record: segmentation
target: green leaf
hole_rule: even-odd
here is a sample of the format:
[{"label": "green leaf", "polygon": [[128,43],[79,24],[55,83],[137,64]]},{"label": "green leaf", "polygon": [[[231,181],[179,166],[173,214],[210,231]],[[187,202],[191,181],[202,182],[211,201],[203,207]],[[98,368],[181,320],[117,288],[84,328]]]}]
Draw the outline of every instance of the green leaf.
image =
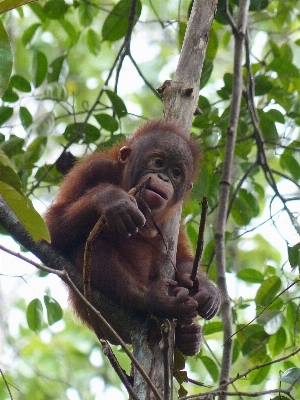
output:
[{"label": "green leaf", "polygon": [[33,122],[29,127],[28,130],[30,130],[37,134],[39,136],[47,136],[51,134],[54,130],[55,124],[55,118],[53,112],[48,112],[41,116],[35,120]]},{"label": "green leaf", "polygon": [[273,85],[268,76],[264,75],[258,75],[254,77],[255,93],[256,96],[261,96],[267,93],[272,89]]},{"label": "green leaf", "polygon": [[201,89],[205,86],[209,79],[211,75],[213,68],[213,62],[207,59],[205,59],[203,65],[200,81],[200,89]]},{"label": "green leaf", "polygon": [[94,126],[90,124],[76,123],[74,123],[67,126],[63,135],[68,141],[73,139],[76,143],[82,139],[84,139],[86,143],[89,143],[94,142],[99,139],[100,135],[99,129]]},{"label": "green leaf", "polygon": [[22,125],[23,126],[25,130],[32,124],[33,120],[32,116],[28,109],[24,107],[20,107],[20,118]]},{"label": "green leaf", "polygon": [[[226,25],[230,23],[226,10],[226,0],[219,0],[217,4],[217,11],[215,15],[215,19],[221,24]],[[231,2],[228,6],[228,10],[231,15],[232,13],[232,6]]]},{"label": "green leaf", "polygon": [[253,182],[253,187],[255,191],[258,195],[260,199],[264,199],[265,197],[265,192],[264,187],[257,183],[258,182]]},{"label": "green leaf", "polygon": [[68,95],[67,90],[64,85],[63,85],[58,82],[53,82],[48,84],[44,92],[43,96],[45,99],[49,99],[54,100],[60,102],[67,101],[68,97]]},{"label": "green leaf", "polygon": [[11,135],[9,139],[0,144],[0,149],[2,149],[5,154],[10,158],[14,156],[16,154],[22,153],[23,152],[22,148],[24,144],[24,139],[18,137],[14,135]]},{"label": "green leaf", "polygon": [[27,93],[31,91],[31,86],[29,82],[26,79],[19,75],[16,75],[12,76],[10,81],[10,85],[14,87],[19,91]]},{"label": "green leaf", "polygon": [[85,137],[85,143],[92,143],[98,140],[100,136],[100,133],[98,128],[90,124],[86,124],[84,131]]},{"label": "green leaf", "polygon": [[280,57],[276,57],[269,65],[266,70],[271,70],[276,72],[277,73],[279,78],[299,78],[300,75],[297,67],[286,59]]},{"label": "green leaf", "polygon": [[[271,365],[266,365],[268,366],[265,366],[256,370],[252,371],[248,374],[248,378],[252,386],[253,385],[257,385],[259,384],[268,378],[271,367]],[[270,357],[266,357],[265,362],[265,363],[271,361]]]},{"label": "green leaf", "polygon": [[280,278],[276,276],[272,276],[268,278],[261,284],[261,285],[258,290],[255,297],[255,301],[257,306],[264,307],[268,305],[274,298],[280,289],[282,284]]},{"label": "green leaf", "polygon": [[249,223],[251,219],[251,213],[248,206],[247,205],[243,200],[238,197],[234,201],[231,211],[231,215],[236,223],[241,226],[249,224]]},{"label": "green leaf", "polygon": [[40,51],[36,51],[34,55],[33,62],[33,73],[34,77],[33,81],[35,87],[39,87],[44,81],[47,74],[48,68],[48,62],[46,57],[45,54]]},{"label": "green leaf", "polygon": [[218,332],[222,332],[223,328],[223,326],[222,322],[216,322],[218,321],[214,322],[206,323],[203,327],[203,332],[204,336],[207,336]]},{"label": "green leaf", "polygon": [[292,268],[294,268],[298,266],[300,266],[300,243],[298,243],[292,247],[289,247],[288,245],[288,256],[289,262]]},{"label": "green leaf", "polygon": [[47,137],[36,137],[29,145],[26,150],[25,155],[26,160],[30,163],[34,164],[35,163],[40,159],[44,152],[46,147],[47,141]]},{"label": "green leaf", "polygon": [[50,242],[50,236],[48,230],[42,217],[37,212],[34,208],[31,201],[11,186],[4,182],[0,182],[0,194],[11,209],[32,238],[35,242],[39,240],[43,239]]},{"label": "green leaf", "polygon": [[[174,352],[174,370],[175,370],[179,371],[184,369],[185,367],[185,359],[182,353],[177,349],[175,349]],[[178,383],[182,383],[184,381],[182,381]]]},{"label": "green leaf", "polygon": [[208,372],[212,378],[215,383],[218,380],[219,374],[218,368],[214,360],[213,361],[210,357],[204,356],[199,356],[200,360],[202,361]]},{"label": "green leaf", "polygon": [[116,113],[119,118],[121,118],[127,115],[127,109],[123,101],[116,93],[109,90],[106,90],[106,94],[107,94],[112,104],[114,112]]},{"label": "green leaf", "polygon": [[179,51],[181,48],[184,40],[185,32],[186,34],[187,23],[182,21],[179,22],[178,31],[178,45]]},{"label": "green leaf", "polygon": [[252,11],[259,11],[264,9],[268,7],[269,1],[270,0],[251,0],[249,10]]},{"label": "green leaf", "polygon": [[9,120],[13,114],[13,108],[5,106],[0,106],[0,126],[4,124],[7,120]]},{"label": "green leaf", "polygon": [[259,213],[259,206],[257,201],[255,197],[249,192],[245,189],[243,189],[243,188],[239,190],[239,198],[243,200],[247,205],[251,213],[251,217],[257,217]]},{"label": "green leaf", "polygon": [[240,347],[238,343],[238,340],[235,339],[233,343],[232,360],[232,364],[234,364],[237,360],[239,356],[241,351]]},{"label": "green leaf", "polygon": [[57,58],[49,65],[48,81],[49,83],[54,82],[56,82],[60,80],[61,75],[63,75],[64,71],[64,66],[66,58],[65,56],[62,56]]},{"label": "green leaf", "polygon": [[[132,3],[131,0],[121,0],[112,10],[109,14],[104,22],[102,29],[102,36],[103,40],[106,40],[111,42],[116,41],[120,39],[125,36],[128,30],[130,15],[131,7]],[[140,0],[137,0],[135,13],[134,20],[134,25],[140,17],[142,6]]]},{"label": "green leaf", "polygon": [[[293,333],[295,329],[295,326],[299,326],[300,322],[300,318],[298,306],[295,302],[290,300],[287,305],[286,310],[286,322],[287,330],[293,338]],[[296,338],[293,339],[296,340]]]},{"label": "green leaf", "polygon": [[78,41],[79,33],[71,23],[65,19],[60,19],[59,22],[67,34],[72,44],[74,44]]},{"label": "green leaf", "polygon": [[61,175],[54,166],[50,164],[46,164],[42,166],[42,167],[38,169],[35,175],[35,179],[42,182],[46,182],[51,184],[51,185],[55,184],[59,184],[61,181]]},{"label": "green leaf", "polygon": [[209,38],[205,55],[207,60],[209,60],[213,61],[215,58],[218,48],[219,41],[218,40],[218,36],[213,26],[212,26],[209,34]]},{"label": "green leaf", "polygon": [[248,268],[244,268],[244,269],[239,270],[237,274],[238,279],[242,280],[249,283],[259,283],[263,282],[264,278],[264,275],[259,271],[255,269]]},{"label": "green leaf", "polygon": [[268,347],[271,353],[272,357],[274,357],[280,354],[285,348],[287,340],[286,330],[282,327],[280,327],[280,328],[275,334],[271,336],[268,342]]},{"label": "green leaf", "polygon": [[35,23],[27,28],[23,33],[22,37],[22,41],[24,45],[25,46],[29,44],[32,40],[34,36],[37,31],[41,26],[41,24],[39,23]]},{"label": "green leaf", "polygon": [[280,166],[284,169],[288,170],[294,179],[297,181],[300,179],[300,168],[299,164],[293,155],[293,152],[289,149],[285,149],[285,150],[280,157]]},{"label": "green leaf", "polygon": [[259,315],[257,319],[257,323],[264,326],[264,330],[270,335],[274,334],[281,328],[283,320],[283,315],[281,311],[270,309],[265,309],[263,313]]},{"label": "green leaf", "polygon": [[3,102],[7,102],[12,103],[17,102],[19,99],[19,95],[14,91],[9,88],[7,89],[6,89],[2,97]]},{"label": "green leaf", "polygon": [[289,368],[289,369],[285,371],[279,379],[280,381],[292,384],[296,382],[296,385],[300,385],[300,368]]},{"label": "green leaf", "polygon": [[263,135],[266,140],[275,141],[278,139],[278,134],[276,126],[274,122],[268,118],[268,115],[261,110],[258,110],[258,112],[260,119],[259,125]]},{"label": "green leaf", "polygon": [[89,50],[92,54],[96,55],[99,53],[100,49],[100,40],[99,36],[93,29],[89,29],[87,35],[87,42]]},{"label": "green leaf", "polygon": [[[235,149],[235,154],[239,157],[244,160],[248,160],[248,158],[253,148],[253,144],[252,141],[248,140],[240,143],[237,143]],[[242,126],[241,122],[240,120],[239,126]],[[238,130],[239,132],[239,127]]]},{"label": "green leaf", "polygon": [[4,182],[14,188],[16,190],[21,192],[22,188],[21,182],[14,168],[9,159],[4,152],[0,149],[0,181]]},{"label": "green leaf", "polygon": [[116,119],[113,117],[107,114],[99,114],[94,116],[102,128],[110,132],[113,132],[117,130],[119,126],[119,125]]},{"label": "green leaf", "polygon": [[36,332],[40,331],[42,327],[43,323],[43,309],[42,304],[40,300],[36,298],[30,302],[27,308],[26,316],[29,329]]},{"label": "green leaf", "polygon": [[94,6],[93,6],[90,4],[86,3],[82,3],[78,8],[79,14],[79,21],[82,26],[86,27],[92,24],[94,16]]},{"label": "green leaf", "polygon": [[62,18],[67,11],[69,7],[63,0],[51,0],[47,2],[46,3],[44,7],[44,12],[49,19],[54,19],[54,20]]},{"label": "green leaf", "polygon": [[36,2],[32,3],[31,3],[29,7],[31,8],[31,9],[39,19],[43,22],[47,21],[45,20],[47,19],[43,9],[42,5]]},{"label": "green leaf", "polygon": [[265,114],[270,120],[274,122],[278,122],[282,124],[286,123],[285,122],[285,118],[283,114],[278,110],[274,109],[269,109]]},{"label": "green leaf", "polygon": [[262,327],[258,325],[250,325],[238,333],[239,342],[241,345],[241,350],[244,357],[250,358],[255,356],[261,359],[265,357],[266,353],[266,343],[269,337]]},{"label": "green leaf", "polygon": [[[9,79],[12,71],[13,63],[13,56],[10,43],[9,37],[0,19],[0,97],[2,97],[9,82]],[[1,12],[1,6],[3,6],[2,1],[0,4],[0,14]]]},{"label": "green leaf", "polygon": [[50,326],[61,319],[63,314],[62,309],[59,303],[53,298],[45,294],[44,299],[44,303],[46,307],[48,323]]}]

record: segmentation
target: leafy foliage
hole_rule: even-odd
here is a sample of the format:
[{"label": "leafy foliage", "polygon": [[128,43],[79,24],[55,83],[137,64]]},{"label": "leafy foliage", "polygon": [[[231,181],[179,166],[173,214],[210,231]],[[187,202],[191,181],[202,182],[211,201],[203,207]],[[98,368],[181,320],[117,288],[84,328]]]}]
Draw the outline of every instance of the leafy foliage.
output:
[{"label": "leafy foliage", "polygon": [[[108,147],[132,132],[144,119],[162,116],[162,103],[155,91],[164,79],[170,79],[176,67],[178,48],[182,43],[191,4],[187,1],[181,2],[179,23],[177,3],[120,0],[111,3],[76,1],[50,0],[44,3],[33,3],[2,15],[0,25],[0,193],[34,240],[49,239],[46,227],[35,209],[50,203],[63,176],[57,161],[70,152],[79,157],[100,147]],[[298,276],[300,264],[299,248],[300,102],[299,48],[300,44],[300,0],[251,0],[244,68],[244,93],[239,120],[227,229],[227,272],[233,312],[234,336],[232,378],[250,370],[245,379],[235,380],[235,390],[251,393],[265,389],[268,381],[276,388],[294,384],[293,397],[299,397],[299,359],[300,309]],[[108,361],[104,360],[99,373],[88,357],[98,346],[91,334],[67,318],[59,334],[52,330],[62,318],[61,307],[47,290],[42,298],[30,293],[26,315],[29,328],[40,335],[29,331],[24,322],[18,325],[18,334],[8,329],[7,342],[14,352],[14,369],[6,361],[1,368],[8,381],[19,389],[23,399],[50,398],[67,398],[67,390],[74,386],[82,398],[91,398],[90,381],[100,374],[107,384],[120,385],[106,370]],[[233,33],[224,0],[219,0],[217,13],[211,31],[200,83],[199,107],[203,113],[194,117],[192,133],[203,149],[203,159],[198,179],[184,208],[184,221],[194,249],[196,245],[200,210],[199,203],[204,195],[208,196],[209,210],[202,263],[212,279],[216,280],[214,253],[215,218],[219,200],[218,193],[228,128],[233,85]],[[219,378],[223,324],[218,316],[212,321],[202,323],[206,341],[198,357],[188,361],[190,369],[201,383],[216,385]],[[199,388],[189,383],[180,358],[175,369],[179,395],[199,393]],[[0,8],[2,13],[27,2],[3,1]],[[229,10],[234,21],[238,9],[238,0],[229,0]],[[25,318],[25,306],[19,300],[14,307]],[[0,378],[0,397],[7,398],[7,390]],[[43,335],[46,331],[51,336],[48,344]],[[128,368],[122,353],[117,353]],[[287,398],[281,394],[273,399]]]}]

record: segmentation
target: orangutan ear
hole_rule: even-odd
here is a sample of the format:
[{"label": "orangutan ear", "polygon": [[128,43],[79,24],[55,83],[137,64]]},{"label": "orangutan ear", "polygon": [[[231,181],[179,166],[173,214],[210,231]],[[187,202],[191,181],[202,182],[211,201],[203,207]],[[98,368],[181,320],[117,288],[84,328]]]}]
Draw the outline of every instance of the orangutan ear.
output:
[{"label": "orangutan ear", "polygon": [[187,182],[186,191],[187,191],[191,190],[193,187],[193,182],[189,182],[188,184]]},{"label": "orangutan ear", "polygon": [[126,164],[131,153],[131,148],[127,146],[123,146],[120,150],[119,152],[118,161],[121,164]]}]

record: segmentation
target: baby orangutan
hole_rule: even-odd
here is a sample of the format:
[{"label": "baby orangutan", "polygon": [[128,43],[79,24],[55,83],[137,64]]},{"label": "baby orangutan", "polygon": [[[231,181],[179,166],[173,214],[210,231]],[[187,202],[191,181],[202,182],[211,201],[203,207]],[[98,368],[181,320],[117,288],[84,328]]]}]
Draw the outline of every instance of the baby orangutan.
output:
[{"label": "baby orangutan", "polygon": [[[143,126],[129,139],[106,152],[99,151],[85,158],[76,165],[67,176],[60,189],[57,198],[46,214],[46,220],[51,236],[53,246],[61,251],[73,264],[78,270],[82,272],[85,244],[89,234],[101,215],[105,217],[105,225],[94,242],[91,258],[91,289],[96,289],[121,306],[146,316],[150,314],[177,320],[175,344],[185,355],[193,355],[199,352],[201,341],[201,328],[193,319],[198,315],[210,320],[217,312],[220,305],[220,297],[218,289],[210,282],[202,271],[198,271],[196,291],[190,278],[194,259],[190,251],[188,240],[182,228],[179,233],[176,263],[176,280],[162,278],[160,272],[161,266],[166,253],[165,246],[155,224],[156,223],[163,236],[166,224],[175,215],[186,193],[192,186],[199,160],[199,150],[195,142],[189,138],[177,123],[160,120],[151,121]],[[72,304],[81,319],[91,325],[87,314],[86,307],[75,293],[69,289]],[[125,340],[129,340],[125,333],[126,329],[116,323],[112,326]],[[140,189],[135,197],[127,193],[130,189],[140,185]],[[109,334],[104,334],[105,338],[110,340]],[[98,328],[92,324],[94,331]]]}]

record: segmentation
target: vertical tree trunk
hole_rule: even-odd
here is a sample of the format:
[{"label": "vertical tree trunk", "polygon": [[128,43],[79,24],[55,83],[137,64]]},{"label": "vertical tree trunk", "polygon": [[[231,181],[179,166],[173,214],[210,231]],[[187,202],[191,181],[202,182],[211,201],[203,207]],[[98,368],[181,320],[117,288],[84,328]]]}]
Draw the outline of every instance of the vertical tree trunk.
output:
[{"label": "vertical tree trunk", "polygon": [[[209,32],[216,8],[217,0],[195,0],[189,21],[177,69],[173,80],[165,82],[159,90],[164,102],[164,114],[166,119],[178,121],[189,133],[192,123],[192,119],[198,104],[200,78],[207,45]],[[162,338],[160,325],[163,321],[158,321],[157,325],[145,324],[141,332],[133,332],[132,338],[133,342],[134,354],[148,374],[164,400],[172,399],[173,344],[174,340],[174,330],[173,323],[167,324],[166,333],[168,340]],[[172,261],[176,259],[177,240],[181,213],[181,209],[169,223],[164,235]],[[134,369],[134,387],[141,400],[151,400],[156,398],[138,372]],[[169,258],[162,259],[162,277],[174,277],[174,270]]]}]

